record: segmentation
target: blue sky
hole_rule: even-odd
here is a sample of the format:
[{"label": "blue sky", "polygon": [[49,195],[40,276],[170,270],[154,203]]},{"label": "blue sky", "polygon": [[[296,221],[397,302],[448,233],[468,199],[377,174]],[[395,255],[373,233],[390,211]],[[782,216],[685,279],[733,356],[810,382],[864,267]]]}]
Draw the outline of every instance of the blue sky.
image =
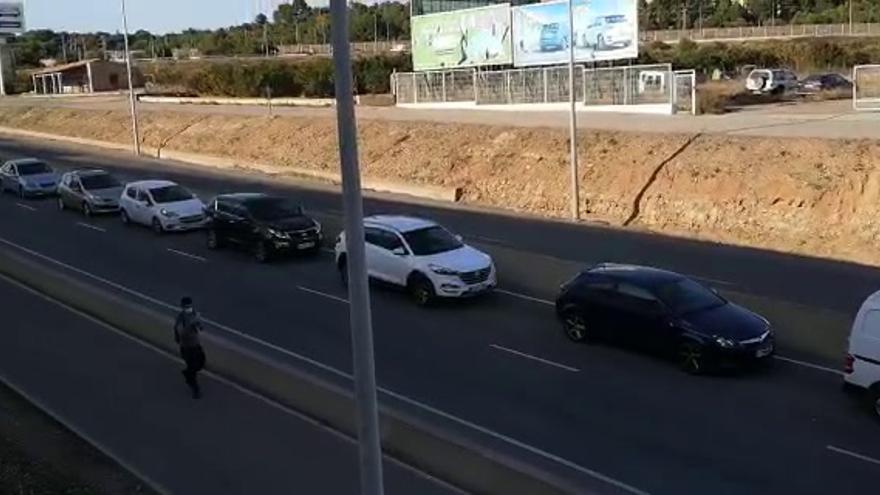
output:
[{"label": "blue sky", "polygon": [[[189,27],[202,28],[213,28],[238,24],[255,15],[256,5],[267,5],[271,2],[277,4],[279,0],[126,0],[130,30],[145,29],[158,33],[179,31]],[[25,0],[26,21],[29,29],[46,28],[59,30],[86,32],[99,30],[114,32],[121,29],[120,0]],[[317,5],[328,3],[324,0],[308,3]]]}]

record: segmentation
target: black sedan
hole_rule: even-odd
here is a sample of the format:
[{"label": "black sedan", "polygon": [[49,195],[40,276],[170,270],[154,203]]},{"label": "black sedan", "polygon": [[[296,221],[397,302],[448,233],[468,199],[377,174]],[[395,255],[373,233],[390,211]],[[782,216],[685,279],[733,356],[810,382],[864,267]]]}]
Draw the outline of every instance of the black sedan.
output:
[{"label": "black sedan", "polygon": [[210,202],[206,208],[207,215],[210,219],[210,224],[207,229],[207,244],[210,249],[217,249],[227,245],[237,246],[251,251],[258,262],[266,262],[274,255],[286,253],[301,252],[316,253],[320,248],[322,236],[320,223],[304,214],[300,205],[289,199],[258,193],[237,193],[221,195]]},{"label": "black sedan", "polygon": [[852,90],[853,85],[848,79],[841,75],[836,73],[828,73],[824,74],[817,74],[811,75],[798,82],[796,93],[803,95],[812,95],[819,94],[823,92],[848,92]]},{"label": "black sedan", "polygon": [[568,338],[576,342],[601,339],[674,356],[682,369],[689,373],[698,374],[724,366],[764,362],[775,353],[774,334],[766,319],[725,299],[716,292],[687,277],[673,272],[641,266],[613,264],[600,264],[585,271],[563,286],[556,302],[556,309]]}]

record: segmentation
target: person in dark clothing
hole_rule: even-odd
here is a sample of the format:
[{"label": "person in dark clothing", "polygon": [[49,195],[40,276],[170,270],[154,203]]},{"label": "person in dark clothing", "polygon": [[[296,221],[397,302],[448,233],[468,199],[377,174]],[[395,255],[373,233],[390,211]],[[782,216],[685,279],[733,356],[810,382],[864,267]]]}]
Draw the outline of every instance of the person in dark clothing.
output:
[{"label": "person in dark clothing", "polygon": [[174,326],[174,333],[175,341],[179,346],[181,356],[187,366],[182,372],[186,383],[191,389],[193,398],[197,399],[201,397],[201,391],[197,377],[198,372],[204,368],[206,359],[200,341],[199,335],[202,329],[200,317],[194,308],[192,299],[184,296],[181,300],[181,310],[176,319]]}]

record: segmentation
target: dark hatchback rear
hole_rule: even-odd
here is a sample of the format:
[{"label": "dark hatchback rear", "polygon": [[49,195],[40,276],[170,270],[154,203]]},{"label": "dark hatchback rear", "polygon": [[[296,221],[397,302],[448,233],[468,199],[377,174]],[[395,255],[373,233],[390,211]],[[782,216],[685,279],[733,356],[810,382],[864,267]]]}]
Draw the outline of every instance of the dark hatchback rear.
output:
[{"label": "dark hatchback rear", "polygon": [[563,286],[556,302],[557,313],[570,340],[578,342],[594,339],[610,341],[674,356],[683,370],[693,374],[727,366],[766,362],[776,352],[773,331],[766,319],[725,299],[714,291],[687,277],[673,272],[634,265],[602,264],[585,271]]},{"label": "dark hatchback rear", "polygon": [[228,245],[241,247],[251,252],[258,261],[264,262],[276,255],[297,252],[315,253],[320,249],[322,238],[321,224],[305,214],[301,206],[293,200],[287,198],[257,193],[222,194],[210,202],[205,210],[211,221],[208,231],[208,248],[216,249]]}]

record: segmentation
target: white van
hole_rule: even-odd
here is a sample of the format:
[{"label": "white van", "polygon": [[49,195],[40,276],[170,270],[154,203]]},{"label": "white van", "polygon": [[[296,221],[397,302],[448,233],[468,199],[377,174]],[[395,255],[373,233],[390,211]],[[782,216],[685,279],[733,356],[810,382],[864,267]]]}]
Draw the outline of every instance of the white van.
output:
[{"label": "white van", "polygon": [[849,339],[849,348],[846,360],[845,373],[845,381],[848,385],[866,391],[875,414],[880,418],[880,290],[870,296],[863,304],[855,318]]}]

